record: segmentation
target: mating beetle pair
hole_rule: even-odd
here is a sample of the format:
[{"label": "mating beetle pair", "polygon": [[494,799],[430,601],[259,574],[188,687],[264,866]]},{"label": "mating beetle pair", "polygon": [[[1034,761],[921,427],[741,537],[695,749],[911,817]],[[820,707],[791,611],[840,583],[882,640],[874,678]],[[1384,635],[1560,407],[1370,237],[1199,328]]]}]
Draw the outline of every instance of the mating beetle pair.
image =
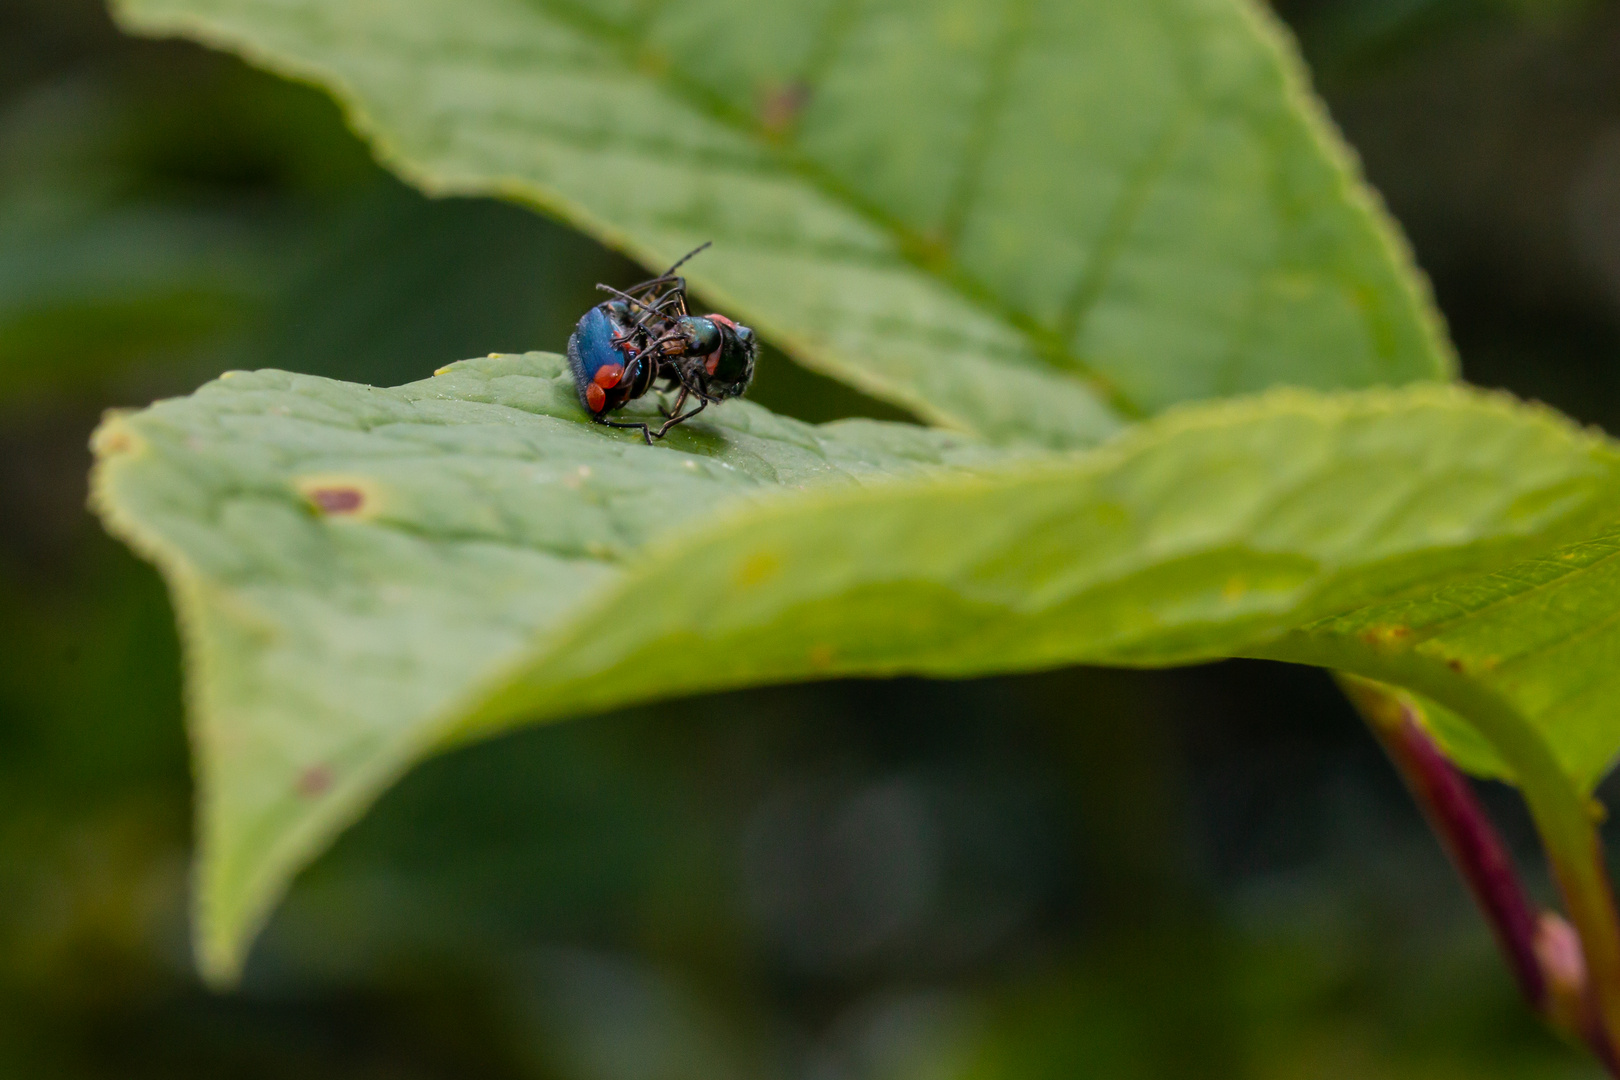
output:
[{"label": "mating beetle pair", "polygon": [[[718,314],[694,317],[686,310],[685,279],[673,273],[689,259],[709,246],[707,242],[687,255],[660,276],[622,291],[598,285],[615,297],[590,309],[579,321],[568,343],[568,357],[581,403],[594,421],[612,427],[640,430],[648,444],[713,403],[742,395],[752,378],[759,346],[752,330]],[[680,389],[663,425],[609,420],[606,416],[647,393],[658,382],[661,390]],[[698,400],[697,406],[684,414],[680,411],[692,397]]]}]

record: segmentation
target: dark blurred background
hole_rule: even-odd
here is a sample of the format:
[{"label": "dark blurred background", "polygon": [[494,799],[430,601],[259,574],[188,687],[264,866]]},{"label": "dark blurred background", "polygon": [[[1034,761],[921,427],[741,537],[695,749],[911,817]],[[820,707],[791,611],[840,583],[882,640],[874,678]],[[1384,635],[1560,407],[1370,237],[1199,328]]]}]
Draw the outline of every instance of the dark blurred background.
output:
[{"label": "dark blurred background", "polygon": [[[563,227],[495,202],[425,200],[377,169],[324,98],[193,46],[121,38],[94,0],[0,0],[0,1077],[454,1078],[576,1080],[1037,1080],[1064,1078],[1577,1078],[1597,1073],[1528,1018],[1463,892],[1373,743],[1319,672],[1248,663],[1153,675],[1079,671],[962,683],[850,682],[719,695],[546,727],[460,751],[420,768],[301,880],[256,950],[240,993],[210,995],[191,974],[185,915],[190,796],[174,630],[157,576],[104,536],[84,510],[87,435],[102,409],[182,392],[228,367],[272,366],[388,385],[423,377],[451,358],[561,344],[597,280],[634,280],[637,269]],[[1471,379],[1545,401],[1620,433],[1620,4],[1510,0],[1295,0],[1284,5],[1328,101],[1429,271]],[[768,356],[756,397],[810,420],[888,410]],[[1531,837],[1511,792],[1485,792],[1545,893]]]}]

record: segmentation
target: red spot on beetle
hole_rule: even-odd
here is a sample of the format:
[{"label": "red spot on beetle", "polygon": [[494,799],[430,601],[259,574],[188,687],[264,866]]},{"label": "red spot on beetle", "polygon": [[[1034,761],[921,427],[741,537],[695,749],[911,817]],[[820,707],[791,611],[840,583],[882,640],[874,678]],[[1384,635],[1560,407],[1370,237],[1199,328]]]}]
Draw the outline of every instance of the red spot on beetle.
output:
[{"label": "red spot on beetle", "polygon": [[[704,366],[707,373],[712,376],[716,373],[721,356],[723,347],[717,349],[706,358]],[[736,323],[725,316],[715,313],[710,313],[704,317],[715,323],[735,331],[737,327]]]},{"label": "red spot on beetle", "polygon": [[592,412],[601,412],[606,404],[606,394],[602,387],[593,382],[585,386],[585,395],[587,403]]},{"label": "red spot on beetle", "polygon": [[330,514],[351,514],[360,510],[364,504],[364,493],[357,488],[333,486],[313,488],[307,494],[311,502],[322,512]]},{"label": "red spot on beetle", "polygon": [[332,787],[334,777],[330,767],[323,765],[311,765],[301,772],[297,781],[297,792],[307,798],[319,797]]},{"label": "red spot on beetle", "polygon": [[599,368],[593,377],[594,384],[604,389],[609,389],[617,386],[623,377],[624,369],[622,365],[610,364]]}]

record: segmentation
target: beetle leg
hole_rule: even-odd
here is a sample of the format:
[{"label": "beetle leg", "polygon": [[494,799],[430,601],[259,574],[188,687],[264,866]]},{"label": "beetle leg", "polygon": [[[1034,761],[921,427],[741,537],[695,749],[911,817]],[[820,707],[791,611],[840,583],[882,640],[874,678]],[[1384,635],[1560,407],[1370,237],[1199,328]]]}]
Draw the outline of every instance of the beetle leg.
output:
[{"label": "beetle leg", "polygon": [[[667,320],[679,319],[685,312],[684,297],[679,294],[673,294],[651,306],[646,306],[646,310],[638,317],[634,325],[638,331],[644,331],[646,322],[655,316]],[[664,309],[673,305],[677,310],[674,315]]]},{"label": "beetle leg", "polygon": [[697,407],[684,415],[679,415],[669,418],[655,433],[657,438],[663,438],[670,428],[694,417],[707,407],[708,401],[701,401]]},{"label": "beetle leg", "polygon": [[682,341],[682,335],[678,332],[671,331],[649,342],[642,350],[642,355],[652,354],[661,358],[666,354],[659,352],[661,346],[674,342]]},{"label": "beetle leg", "polygon": [[628,292],[623,291],[599,282],[595,288],[608,293],[648,313],[658,310],[656,306]]},{"label": "beetle leg", "polygon": [[666,412],[662,402],[660,402],[660,412],[667,419],[679,413],[689,396],[689,390],[683,383],[680,393],[677,398],[674,405]]},{"label": "beetle leg", "polygon": [[[650,425],[644,422],[625,422],[613,421],[599,418],[597,422],[610,427],[628,430],[640,430],[649,446],[652,445],[654,436],[651,430]],[[662,433],[660,430],[660,438]]]}]

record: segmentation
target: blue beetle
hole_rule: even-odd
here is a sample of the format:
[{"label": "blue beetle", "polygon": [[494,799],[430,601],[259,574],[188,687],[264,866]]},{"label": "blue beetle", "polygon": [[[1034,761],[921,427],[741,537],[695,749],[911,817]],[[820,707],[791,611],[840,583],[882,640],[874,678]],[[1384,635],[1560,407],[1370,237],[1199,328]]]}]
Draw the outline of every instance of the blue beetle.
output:
[{"label": "blue beetle", "polygon": [[[568,343],[568,354],[581,404],[596,422],[615,427],[641,430],[648,443],[665,435],[670,428],[698,414],[710,404],[743,394],[752,379],[759,346],[753,331],[721,315],[693,316],[686,309],[685,280],[673,273],[683,263],[709,246],[706,242],[658,277],[622,291],[599,285],[615,296],[583,315]],[[647,423],[611,421],[605,416],[644,394],[659,380],[664,390],[681,390],[671,410],[663,412],[667,421],[654,431]],[[691,397],[699,399],[697,407],[684,414],[680,411]]]},{"label": "blue beetle", "polygon": [[638,332],[629,319],[626,305],[616,299],[593,307],[582,316],[568,342],[567,353],[581,403],[595,420],[610,426],[625,427],[639,426],[606,420],[605,414],[623,407],[628,402],[645,394],[658,374],[656,355],[642,355],[645,334]]}]

